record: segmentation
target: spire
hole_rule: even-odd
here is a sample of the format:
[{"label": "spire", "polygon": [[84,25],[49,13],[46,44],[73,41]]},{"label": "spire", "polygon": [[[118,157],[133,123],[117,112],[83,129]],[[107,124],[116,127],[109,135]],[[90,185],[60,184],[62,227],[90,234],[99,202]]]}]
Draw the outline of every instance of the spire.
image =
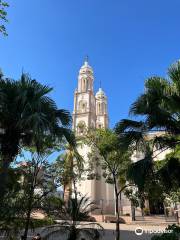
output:
[{"label": "spire", "polygon": [[88,62],[89,60],[89,56],[87,54],[85,57],[85,62]]},{"label": "spire", "polygon": [[85,68],[92,71],[93,74],[93,69],[92,68],[89,64],[89,59],[88,55],[86,55],[84,60],[84,64],[82,66],[80,70],[80,72],[82,68],[83,70]]},{"label": "spire", "polygon": [[87,56],[86,54],[84,64],[86,66],[88,66],[89,58],[88,54]]}]

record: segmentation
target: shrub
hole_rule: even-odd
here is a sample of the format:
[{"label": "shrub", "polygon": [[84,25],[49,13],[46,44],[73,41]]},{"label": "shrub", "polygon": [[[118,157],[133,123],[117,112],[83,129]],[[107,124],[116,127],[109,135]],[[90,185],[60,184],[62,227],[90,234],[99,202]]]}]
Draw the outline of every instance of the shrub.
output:
[{"label": "shrub", "polygon": [[144,208],[144,213],[147,217],[148,216],[150,215],[150,211],[149,208]]},{"label": "shrub", "polygon": [[46,218],[44,219],[33,219],[31,223],[32,224],[32,228],[38,228],[46,226],[49,226],[55,224],[55,221],[50,218]]},{"label": "shrub", "polygon": [[128,213],[126,213],[125,216],[130,216],[130,214]]}]

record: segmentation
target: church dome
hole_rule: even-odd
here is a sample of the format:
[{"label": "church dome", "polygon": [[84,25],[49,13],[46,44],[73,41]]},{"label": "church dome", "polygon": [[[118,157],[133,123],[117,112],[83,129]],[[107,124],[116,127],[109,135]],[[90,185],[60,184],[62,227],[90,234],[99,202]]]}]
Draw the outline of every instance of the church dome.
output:
[{"label": "church dome", "polygon": [[86,59],[83,65],[80,69],[80,73],[84,73],[89,72],[93,73],[93,69],[92,68],[89,64],[87,59]]},{"label": "church dome", "polygon": [[96,98],[106,98],[105,92],[101,89],[103,88],[99,88],[98,92],[96,94]]}]

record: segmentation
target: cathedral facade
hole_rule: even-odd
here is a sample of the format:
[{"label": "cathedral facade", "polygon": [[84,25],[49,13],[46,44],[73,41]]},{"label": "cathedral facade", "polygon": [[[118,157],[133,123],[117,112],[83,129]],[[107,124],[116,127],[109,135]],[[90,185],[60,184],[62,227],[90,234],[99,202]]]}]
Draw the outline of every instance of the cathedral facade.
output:
[{"label": "cathedral facade", "polygon": [[[76,136],[84,136],[85,129],[94,128],[108,128],[109,120],[108,116],[107,97],[101,87],[95,95],[94,90],[94,76],[92,67],[91,67],[86,59],[84,63],[80,69],[78,77],[78,85],[76,91],[75,89],[74,98],[73,125],[73,129],[75,132]],[[83,176],[84,179],[78,183],[77,187],[77,191],[83,195],[87,195],[91,200],[95,201],[101,210],[101,213],[107,214],[109,213],[114,214],[114,194],[113,185],[105,183],[103,176],[98,180],[88,180],[86,175]],[[88,163],[88,155],[91,151],[90,147],[83,143],[78,147],[78,151],[84,159],[85,163],[85,168]],[[97,171],[101,171],[100,169]]]},{"label": "cathedral facade", "polygon": [[[78,85],[75,91],[74,96],[73,125],[73,129],[77,137],[82,137],[86,134],[86,129],[93,128],[108,128],[109,122],[107,102],[107,96],[101,87],[95,95],[94,90],[94,76],[92,67],[89,64],[87,60],[86,60],[81,68],[80,67],[78,78]],[[83,180],[79,181],[77,185],[77,191],[83,195],[90,197],[90,199],[96,203],[100,210],[99,214],[115,214],[115,202],[114,189],[112,184],[105,183],[103,176],[98,180],[94,179],[89,180],[87,175],[85,173],[82,177]],[[89,153],[91,153],[91,147],[83,143],[78,146],[78,151],[83,158],[85,163],[85,169],[89,162]],[[131,205],[130,201],[129,201],[122,192],[121,205],[121,211],[125,214],[131,214]],[[154,161],[159,161],[164,159],[166,155],[172,151],[170,150],[161,151],[158,149],[154,149],[154,155],[155,153]],[[132,162],[138,161],[144,158],[144,152],[134,151],[131,157]],[[151,139],[156,137],[162,135],[162,132],[147,133],[147,138]],[[146,205],[147,208],[153,209],[154,205],[147,200]],[[141,214],[139,206],[136,210],[136,216]],[[97,172],[102,176],[102,170],[97,166]]]}]

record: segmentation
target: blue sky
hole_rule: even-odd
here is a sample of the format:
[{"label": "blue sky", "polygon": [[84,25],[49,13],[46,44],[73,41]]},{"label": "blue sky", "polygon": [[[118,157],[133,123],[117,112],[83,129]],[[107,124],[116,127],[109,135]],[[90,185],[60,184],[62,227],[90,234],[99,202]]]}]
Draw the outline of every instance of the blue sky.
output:
[{"label": "blue sky", "polygon": [[167,67],[173,62],[179,58],[180,52],[180,13],[179,15],[180,4],[180,0],[135,0],[52,0],[33,0],[29,1],[21,0],[9,0],[10,6],[8,10],[9,23],[7,27],[9,35],[7,38],[0,37],[0,65],[5,75],[17,79],[19,78],[23,67],[25,72],[29,72],[31,76],[41,82],[54,87],[52,96],[60,108],[64,108],[72,111],[73,105],[73,94],[77,84],[77,77],[79,69],[83,62],[85,55],[89,54],[90,64],[94,69],[95,75],[95,89],[98,89],[100,80],[102,82],[102,86],[108,96],[109,104],[110,125],[112,128],[118,120],[128,117],[129,106],[144,89],[144,81],[148,76],[155,75],[166,75]]}]

